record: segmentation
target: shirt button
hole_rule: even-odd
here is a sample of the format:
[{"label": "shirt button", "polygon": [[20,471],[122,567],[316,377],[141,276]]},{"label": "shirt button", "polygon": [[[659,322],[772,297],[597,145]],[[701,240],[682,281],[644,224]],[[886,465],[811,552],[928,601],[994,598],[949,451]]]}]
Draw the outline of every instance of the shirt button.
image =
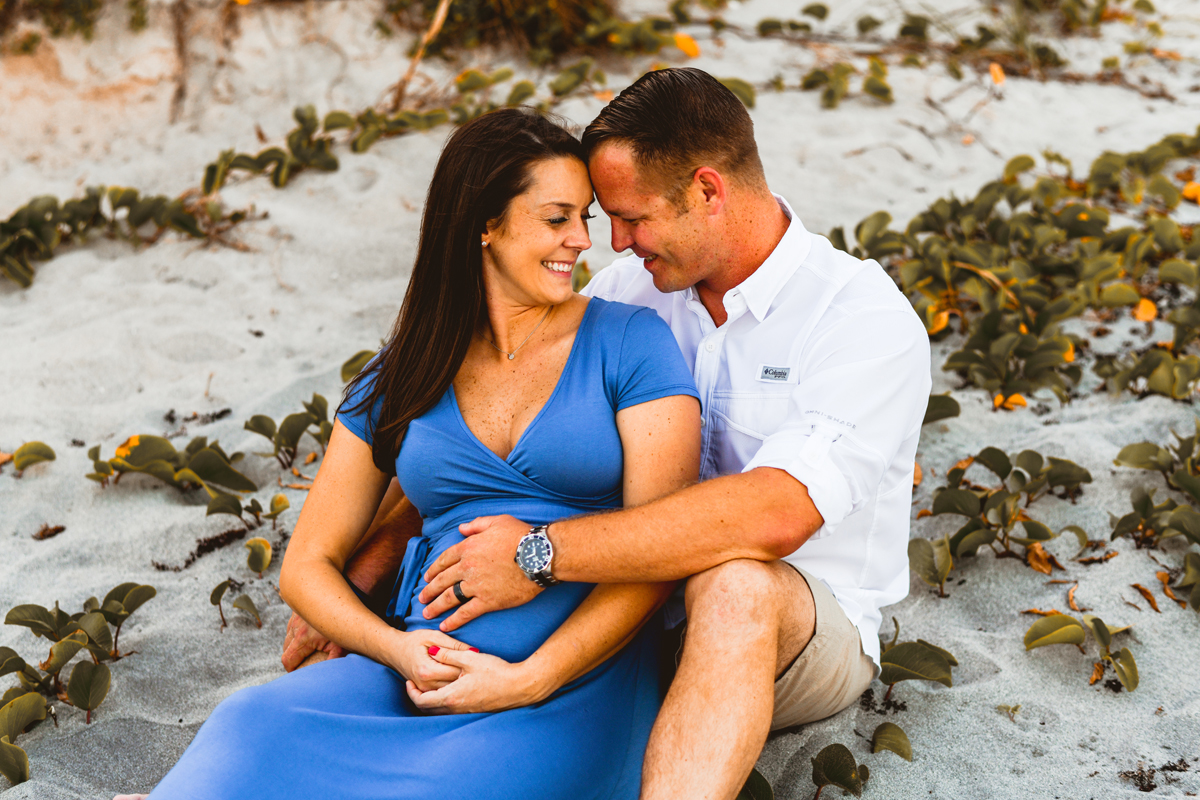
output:
[{"label": "shirt button", "polygon": [[715,343],[710,341],[705,344],[705,347],[708,352],[713,352],[715,349]]},{"label": "shirt button", "polygon": [[705,419],[702,417],[700,421],[700,426],[703,428],[705,425]]}]

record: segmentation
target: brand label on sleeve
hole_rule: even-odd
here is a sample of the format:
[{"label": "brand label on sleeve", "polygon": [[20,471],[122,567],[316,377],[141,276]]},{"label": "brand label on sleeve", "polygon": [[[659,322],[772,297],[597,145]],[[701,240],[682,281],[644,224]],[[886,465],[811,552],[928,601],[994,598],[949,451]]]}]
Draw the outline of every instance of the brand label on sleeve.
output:
[{"label": "brand label on sleeve", "polygon": [[757,380],[765,382],[788,382],[790,375],[791,367],[760,365]]}]

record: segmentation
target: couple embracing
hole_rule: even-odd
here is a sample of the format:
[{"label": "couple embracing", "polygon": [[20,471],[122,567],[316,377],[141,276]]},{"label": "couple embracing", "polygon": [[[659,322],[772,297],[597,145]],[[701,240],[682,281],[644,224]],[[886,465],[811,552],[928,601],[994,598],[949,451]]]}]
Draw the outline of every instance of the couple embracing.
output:
[{"label": "couple embracing", "polygon": [[[768,189],[747,111],[730,91],[699,69],[668,69],[647,74],[611,101],[579,139],[530,110],[495,110],[455,130],[444,148],[430,186],[412,278],[388,344],[348,388],[323,462],[281,567],[280,592],[294,611],[284,657],[290,675],[234,694],[219,706],[151,798],[570,798],[734,798],[771,730],[822,719],[854,703],[878,672],[880,608],[905,596],[913,463],[931,379],[927,334],[912,308],[877,263],[857,260],[804,229],[786,201]],[[572,292],[572,267],[587,247],[592,195],[612,221],[612,249],[634,252],[598,274],[582,295]]]}]

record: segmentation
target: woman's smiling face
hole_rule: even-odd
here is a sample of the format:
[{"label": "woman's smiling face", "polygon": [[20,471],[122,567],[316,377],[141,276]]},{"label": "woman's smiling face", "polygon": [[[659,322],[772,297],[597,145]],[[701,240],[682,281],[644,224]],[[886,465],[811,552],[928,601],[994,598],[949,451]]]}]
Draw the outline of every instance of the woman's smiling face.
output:
[{"label": "woman's smiling face", "polygon": [[490,224],[484,234],[483,263],[485,285],[489,294],[499,293],[491,298],[514,305],[532,307],[556,304],[566,301],[572,294],[572,271],[580,253],[591,246],[588,230],[588,208],[594,199],[586,165],[572,156],[543,160],[530,168],[530,187],[511,201],[503,217]]}]

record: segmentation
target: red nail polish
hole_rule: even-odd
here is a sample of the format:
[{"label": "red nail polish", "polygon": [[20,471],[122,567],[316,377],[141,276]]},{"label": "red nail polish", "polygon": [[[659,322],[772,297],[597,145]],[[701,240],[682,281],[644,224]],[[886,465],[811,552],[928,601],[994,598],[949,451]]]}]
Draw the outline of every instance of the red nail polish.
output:
[{"label": "red nail polish", "polygon": [[468,649],[472,652],[476,653],[480,653],[480,649],[473,647],[469,647]]},{"label": "red nail polish", "polygon": [[440,650],[439,646],[434,645],[428,648],[428,654],[435,657]]}]

